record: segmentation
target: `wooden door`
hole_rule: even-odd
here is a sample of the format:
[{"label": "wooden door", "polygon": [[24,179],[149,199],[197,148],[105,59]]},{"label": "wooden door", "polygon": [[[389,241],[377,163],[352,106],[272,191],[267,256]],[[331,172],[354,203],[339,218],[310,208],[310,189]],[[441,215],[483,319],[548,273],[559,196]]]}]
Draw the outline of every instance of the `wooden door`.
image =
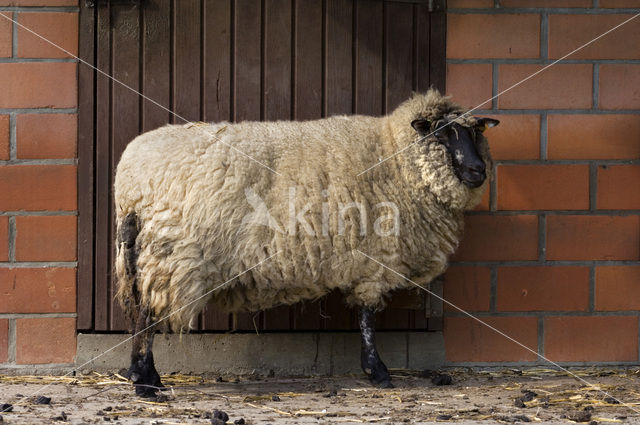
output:
[{"label": "wooden door", "polygon": [[[431,84],[443,91],[445,71],[445,16],[443,8],[430,12],[439,1],[321,0],[97,0],[80,4],[80,57],[100,71],[79,65],[79,211],[78,329],[118,332],[127,328],[122,312],[113,300],[115,290],[112,278],[114,227],[112,187],[115,167],[124,148],[136,135],[168,123],[191,121],[309,119],[341,114],[383,115],[415,91],[425,91]],[[200,331],[255,330],[346,330],[356,328],[354,313],[345,308],[338,293],[317,302],[282,307],[255,314],[228,315],[206,310],[198,321]],[[379,319],[381,329],[423,329],[440,327],[440,319],[426,319],[436,306],[421,293],[400,293]]]}]

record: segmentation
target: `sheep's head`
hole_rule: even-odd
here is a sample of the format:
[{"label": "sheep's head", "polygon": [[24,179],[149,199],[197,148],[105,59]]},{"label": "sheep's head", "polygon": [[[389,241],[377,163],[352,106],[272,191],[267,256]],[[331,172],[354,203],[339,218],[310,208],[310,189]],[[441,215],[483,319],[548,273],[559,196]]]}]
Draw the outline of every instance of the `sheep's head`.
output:
[{"label": "sheep's head", "polygon": [[388,128],[395,144],[388,151],[395,152],[411,147],[397,160],[404,163],[405,178],[409,184],[413,184],[417,197],[425,189],[445,205],[455,209],[471,209],[480,201],[490,175],[492,163],[487,140],[483,135],[483,131],[498,124],[497,120],[486,118],[476,118],[465,112],[464,108],[452,102],[450,98],[441,95],[436,90],[430,89],[426,94],[415,94],[395,110],[387,119]]},{"label": "sheep's head", "polygon": [[486,170],[486,165],[479,150],[480,135],[487,128],[498,125],[499,121],[489,118],[477,118],[473,120],[460,120],[458,116],[451,115],[432,122],[425,118],[414,119],[410,125],[417,131],[421,138],[429,139],[430,142],[436,142],[444,146],[449,154],[455,175],[464,185],[470,188],[476,188],[482,185],[487,177]]}]

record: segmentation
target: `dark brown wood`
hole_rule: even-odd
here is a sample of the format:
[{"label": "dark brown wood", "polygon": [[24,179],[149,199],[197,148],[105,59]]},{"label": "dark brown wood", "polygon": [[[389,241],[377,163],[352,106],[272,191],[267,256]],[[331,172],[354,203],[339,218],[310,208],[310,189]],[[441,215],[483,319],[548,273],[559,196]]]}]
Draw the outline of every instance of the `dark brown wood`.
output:
[{"label": "dark brown wood", "polygon": [[[110,330],[109,323],[109,284],[112,268],[110,226],[111,194],[109,189],[111,185],[111,148],[112,120],[110,100],[113,81],[102,74],[98,74],[96,84],[96,115],[95,182],[95,234],[94,305],[94,329],[99,331]],[[97,16],[96,64],[97,68],[108,75],[112,75],[111,60],[111,12],[109,8],[97,8]]]},{"label": "dark brown wood", "polygon": [[322,117],[323,61],[323,46],[322,33],[324,13],[322,1],[308,1],[300,0],[296,2],[295,19],[295,83],[295,102],[294,119],[300,120],[317,119]]},{"label": "dark brown wood", "polygon": [[322,329],[322,322],[323,300],[318,300],[314,301],[310,301],[298,303],[292,306],[293,312],[293,321],[292,328],[296,330],[315,330]]},{"label": "dark brown wood", "polygon": [[[445,12],[429,12],[427,1],[337,0],[149,0],[139,3],[104,3],[94,9],[81,8],[81,30],[80,50],[82,57],[187,120],[223,121],[295,119],[313,119],[331,115],[357,113],[381,115],[408,97],[412,90],[425,91],[431,83],[443,90],[445,73]],[[79,218],[78,327],[83,330],[114,331],[126,329],[124,317],[113,301],[115,286],[111,280],[114,226],[112,188],[115,166],[126,144],[138,134],[170,122],[183,123],[182,119],[103,76],[79,68]],[[290,307],[284,306],[258,313],[229,315],[209,306],[196,322],[197,331],[231,331],[342,330],[357,329],[356,313],[345,305],[342,294],[336,291],[323,299]],[[398,292],[378,319],[381,329],[436,329],[442,325],[433,306],[411,292]]]},{"label": "dark brown wood", "polygon": [[288,306],[281,306],[270,309],[263,312],[263,329],[271,331],[283,331],[292,329],[293,317],[292,318],[293,313],[292,308]]},{"label": "dark brown wood", "polygon": [[359,114],[378,116],[383,113],[383,33],[384,29],[383,10],[383,0],[358,1],[356,9],[356,47],[355,56],[356,60],[355,73],[356,78],[355,93],[355,112]]},{"label": "dark brown wood", "polygon": [[205,120],[214,122],[232,120],[230,112],[231,102],[231,78],[230,73],[231,59],[230,55],[231,49],[231,28],[232,24],[231,5],[229,1],[204,2],[205,25],[204,30],[204,39],[205,43],[203,52],[204,68],[204,102]]},{"label": "dark brown wood", "polygon": [[261,32],[261,2],[254,0],[235,0],[235,7],[234,42],[233,50],[235,74],[234,80],[235,84],[233,96],[235,105],[234,121],[253,120],[259,120],[261,116]]},{"label": "dark brown wood", "polygon": [[353,329],[357,326],[356,312],[347,306],[344,300],[344,295],[339,291],[334,291],[326,297],[325,307],[323,312],[324,318],[324,329],[331,330],[346,330]]},{"label": "dark brown wood", "polygon": [[423,92],[429,89],[430,85],[430,53],[431,27],[430,14],[426,5],[414,5],[415,14],[413,30],[414,32],[415,48],[414,55],[415,59],[414,78],[413,85],[415,90],[419,92]]},{"label": "dark brown wood", "polygon": [[353,62],[353,20],[354,0],[327,0],[325,47],[326,61],[325,115],[329,116],[353,113],[353,88],[352,84],[353,76],[352,66]]},{"label": "dark brown wood", "polygon": [[[112,52],[118,52],[112,55],[112,76],[121,83],[114,83],[112,87],[111,111],[113,119],[111,126],[112,130],[110,162],[111,184],[103,190],[109,195],[110,205],[108,213],[110,241],[115,240],[115,214],[111,192],[111,188],[115,174],[115,170],[122,153],[129,142],[140,133],[140,107],[142,98],[132,90],[139,91],[140,73],[140,32],[139,19],[140,9],[129,5],[113,4],[111,8],[112,16]],[[116,288],[114,280],[110,278],[109,283],[110,329],[122,329],[128,326],[127,320],[115,299]],[[115,245],[109,244],[111,259],[115,258]]]},{"label": "dark brown wood", "polygon": [[411,95],[414,69],[413,64],[413,7],[402,3],[388,3],[385,10],[385,74],[385,96],[384,113],[392,111],[403,101]]},{"label": "dark brown wood", "polygon": [[429,67],[430,71],[429,84],[444,94],[446,87],[446,15],[445,10],[441,9],[436,12],[430,13],[430,44]]},{"label": "dark brown wood", "polygon": [[[93,69],[84,63],[78,63],[78,78],[79,92],[87,95],[78,97],[78,208],[79,212],[78,223],[78,251],[77,296],[77,329],[86,330],[93,328],[93,295],[94,285],[93,271],[94,259],[93,255],[94,213],[94,128],[93,119],[95,115],[95,96],[93,96],[95,78]],[[81,3],[79,22],[79,32],[84,35],[79,39],[79,57],[88,64],[94,65],[95,9],[88,9]]]},{"label": "dark brown wood", "polygon": [[292,42],[292,35],[291,0],[266,0],[264,15],[264,94],[264,111],[263,116],[268,120],[276,120],[291,119],[292,106],[292,96],[291,92],[292,82],[291,48]]},{"label": "dark brown wood", "polygon": [[200,0],[177,0],[175,4],[175,35],[174,66],[175,72],[174,79],[175,113],[182,118],[176,118],[176,123],[183,124],[187,121],[198,121],[203,119],[200,106],[201,94],[201,33],[203,29],[200,21],[201,17]]},{"label": "dark brown wood", "polygon": [[[169,122],[171,114],[167,111],[171,106],[170,102],[171,84],[170,78],[171,60],[171,0],[148,0],[148,4],[141,10],[142,24],[142,44],[141,49],[142,73],[141,86],[143,94],[151,100],[142,99],[142,133],[159,127]],[[157,102],[161,107],[151,101]]]}]

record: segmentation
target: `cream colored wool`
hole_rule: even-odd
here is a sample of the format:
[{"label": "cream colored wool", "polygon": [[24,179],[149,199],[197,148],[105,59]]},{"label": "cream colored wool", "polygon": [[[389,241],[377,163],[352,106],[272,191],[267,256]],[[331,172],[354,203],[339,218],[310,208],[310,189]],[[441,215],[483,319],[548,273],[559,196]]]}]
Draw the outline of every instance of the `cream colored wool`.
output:
[{"label": "cream colored wool", "polygon": [[[127,277],[122,246],[118,248],[116,267],[119,300],[134,316],[141,306],[130,306],[135,284],[143,306],[148,307],[154,320],[187,306],[170,317],[171,328],[182,331],[210,300],[223,312],[254,311],[320,297],[339,287],[345,294],[349,304],[381,308],[391,290],[412,287],[410,283],[360,254],[358,249],[417,282],[427,282],[443,272],[463,233],[463,211],[477,205],[487,184],[475,189],[469,189],[456,178],[446,148],[430,139],[420,142],[362,175],[357,174],[420,139],[410,124],[414,119],[425,118],[434,121],[445,116],[459,116],[464,110],[433,89],[423,95],[415,95],[386,117],[342,116],[307,122],[254,122],[206,124],[207,131],[198,126],[169,125],[139,136],[128,145],[116,170],[115,197],[118,227],[128,213],[135,213],[139,219],[137,282]],[[373,221],[386,212],[372,208],[381,202],[393,202],[400,211],[399,236],[380,236],[373,231]],[[282,231],[267,226],[243,223],[243,217],[255,213],[246,194],[259,195]],[[299,225],[289,232],[289,188],[295,187],[297,213],[309,203],[313,206],[304,217],[316,234],[311,234]],[[346,211],[344,231],[340,232],[337,211],[353,201],[367,206],[367,234],[360,235],[360,213],[354,208]],[[275,254],[271,259],[200,300],[192,302],[220,284]],[[481,153],[490,171],[491,163],[486,138],[478,136]],[[330,211],[327,235],[322,233],[323,207]],[[276,174],[239,152],[243,152],[280,173]],[[474,118],[457,118],[464,125],[474,125]]]}]

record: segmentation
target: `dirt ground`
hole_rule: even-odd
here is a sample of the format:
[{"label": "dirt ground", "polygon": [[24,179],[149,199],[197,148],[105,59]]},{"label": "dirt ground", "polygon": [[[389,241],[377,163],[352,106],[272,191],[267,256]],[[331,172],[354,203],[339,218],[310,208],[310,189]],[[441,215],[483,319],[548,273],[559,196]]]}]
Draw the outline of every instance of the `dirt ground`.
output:
[{"label": "dirt ground", "polygon": [[[209,377],[174,375],[162,377],[167,388],[157,400],[141,399],[134,396],[132,386],[118,374],[105,375],[94,373],[79,377],[31,376],[0,376],[0,403],[12,404],[11,412],[2,412],[3,424],[105,424],[223,424],[220,419],[227,419],[219,410],[228,414],[227,423],[264,424],[296,424],[375,423],[385,424],[451,422],[458,424],[483,423],[547,422],[560,423],[582,422],[594,424],[621,423],[640,423],[640,369],[580,369],[572,370],[591,385],[549,369],[529,369],[478,370],[454,369],[440,371],[452,377],[451,385],[436,385],[431,381],[444,381],[440,375],[400,370],[392,371],[395,389],[375,389],[361,376],[320,377],[287,379],[251,377]],[[37,404],[39,396],[50,398],[49,404]],[[615,398],[628,405],[618,404]]]}]

